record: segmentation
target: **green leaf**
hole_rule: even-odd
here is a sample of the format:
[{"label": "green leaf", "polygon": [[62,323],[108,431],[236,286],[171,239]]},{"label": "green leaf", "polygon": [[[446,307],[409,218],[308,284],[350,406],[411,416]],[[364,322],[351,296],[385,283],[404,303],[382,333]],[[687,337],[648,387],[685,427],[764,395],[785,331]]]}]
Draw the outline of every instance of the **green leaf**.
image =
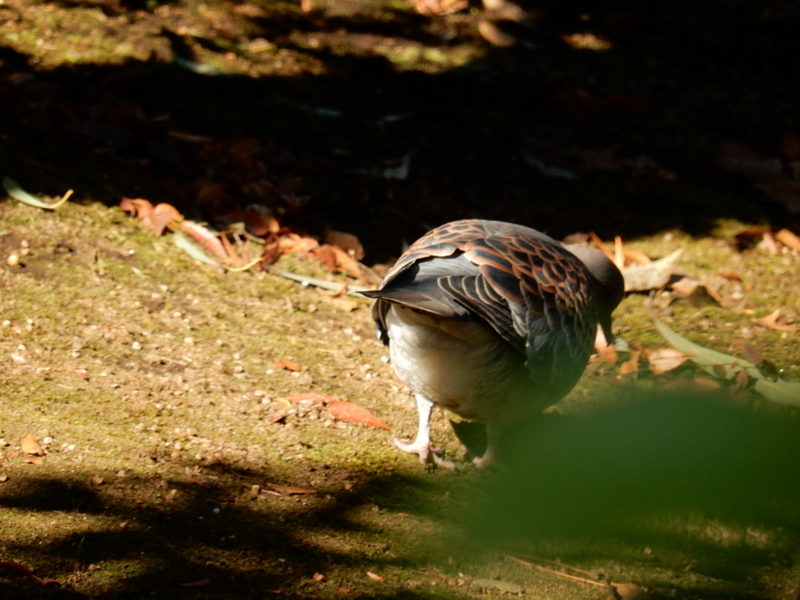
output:
[{"label": "green leaf", "polygon": [[53,203],[45,203],[26,192],[17,182],[9,177],[3,178],[3,186],[10,196],[26,204],[39,208],[53,210],[65,202],[73,194],[71,189],[59,200]]},{"label": "green leaf", "polygon": [[173,238],[175,245],[187,253],[190,257],[199,262],[212,265],[219,266],[220,263],[209,257],[201,247],[195,243],[180,231],[176,231],[173,235]]},{"label": "green leaf", "polygon": [[754,389],[768,400],[782,404],[800,407],[800,382],[790,382],[780,379],[771,379],[762,374],[754,364],[746,360],[709,349],[694,343],[678,334],[654,317],[656,327],[665,339],[676,349],[691,354],[690,359],[711,375],[718,377],[720,370],[724,370],[725,378],[733,379],[742,368],[747,369],[748,375],[757,379]]},{"label": "green leaf", "polygon": [[800,406],[800,382],[790,382],[780,379],[771,380],[766,378],[759,378],[755,385],[755,390],[768,399],[774,402],[794,406]]}]

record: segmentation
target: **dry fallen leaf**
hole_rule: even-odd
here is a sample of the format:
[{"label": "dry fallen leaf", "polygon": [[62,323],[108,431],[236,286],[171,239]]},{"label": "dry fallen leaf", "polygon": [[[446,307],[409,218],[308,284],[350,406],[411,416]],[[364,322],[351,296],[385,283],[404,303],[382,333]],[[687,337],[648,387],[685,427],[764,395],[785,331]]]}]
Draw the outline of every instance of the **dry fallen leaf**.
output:
[{"label": "dry fallen leaf", "polygon": [[769,232],[764,232],[761,244],[758,246],[764,248],[772,255],[777,255],[780,253],[780,249],[777,244],[773,235]]},{"label": "dry fallen leaf", "polygon": [[181,224],[181,230],[188,236],[205,249],[208,254],[221,258],[228,258],[228,254],[218,236],[207,228],[190,220],[184,220]]},{"label": "dry fallen leaf", "polygon": [[736,342],[743,357],[755,365],[757,365],[765,360],[764,356],[753,346],[743,339],[739,338]]},{"label": "dry fallen leaf", "polygon": [[319,242],[313,238],[309,237],[302,237],[294,233],[290,233],[279,238],[279,249],[282,254],[303,254],[319,246]]},{"label": "dry fallen leaf", "polygon": [[650,352],[647,356],[650,369],[655,375],[660,375],[675,369],[681,365],[693,355],[673,348],[663,348]]},{"label": "dry fallen leaf", "polygon": [[20,443],[22,453],[38,456],[43,456],[44,453],[41,447],[32,433],[27,433],[22,439]]},{"label": "dry fallen leaf", "polygon": [[717,275],[729,280],[742,281],[742,279],[740,275],[736,273],[723,271],[722,269],[717,270]]},{"label": "dry fallen leaf", "polygon": [[755,225],[737,233],[734,237],[734,242],[739,252],[743,251],[756,245],[763,237],[765,233],[769,231],[767,227],[759,225]]},{"label": "dry fallen leaf", "polygon": [[287,370],[296,372],[302,370],[301,365],[296,362],[282,360],[278,360],[273,364],[273,368],[281,368]]},{"label": "dry fallen leaf", "polygon": [[371,580],[380,583],[384,583],[385,581],[386,580],[382,577],[378,575],[368,571],[366,574]]},{"label": "dry fallen leaf", "polygon": [[246,230],[251,234],[260,237],[265,237],[270,233],[275,234],[280,230],[280,226],[278,222],[274,217],[267,215],[266,216],[254,210],[236,210],[217,217],[216,220],[223,225],[231,225],[235,223],[243,223]]},{"label": "dry fallen leaf", "polygon": [[722,298],[716,290],[704,282],[688,277],[683,277],[669,285],[674,298],[688,300],[693,306],[700,307],[716,304],[721,304]]},{"label": "dry fallen leaf", "polygon": [[669,280],[683,252],[683,249],[678,249],[667,256],[651,263],[642,265],[640,264],[625,267],[622,271],[625,283],[625,291],[643,291],[656,290],[665,286]]},{"label": "dry fallen leaf", "polygon": [[651,258],[642,252],[636,250],[624,249],[624,255],[627,260],[641,265],[645,265],[650,264],[653,262]]},{"label": "dry fallen leaf", "polygon": [[614,262],[615,258],[614,254],[607,249],[603,243],[601,239],[595,232],[591,231],[589,234],[595,247],[601,251],[608,259]]},{"label": "dry fallen leaf", "polygon": [[636,374],[638,371],[638,362],[641,352],[641,351],[631,351],[631,358],[627,361],[623,362],[620,366],[619,373],[621,375]]},{"label": "dry fallen leaf", "polygon": [[102,476],[98,475],[94,475],[91,479],[91,484],[94,485],[100,485],[104,482],[104,478]]},{"label": "dry fallen leaf", "polygon": [[335,246],[345,251],[356,260],[361,260],[365,255],[364,250],[362,245],[356,236],[352,234],[339,231],[331,230],[327,232],[323,243]]},{"label": "dry fallen leaf", "polygon": [[612,365],[617,363],[617,354],[613,345],[606,345],[599,348],[596,347],[597,353],[590,357],[590,362],[600,362]]},{"label": "dry fallen leaf", "polygon": [[381,428],[387,430],[391,428],[366,409],[350,402],[344,401],[334,400],[327,405],[328,412],[336,419],[343,422],[353,423],[357,423],[372,427]]},{"label": "dry fallen leaf", "polygon": [[775,238],[786,246],[795,250],[800,251],[800,238],[795,234],[787,229],[782,229],[773,235]]},{"label": "dry fallen leaf", "polygon": [[797,327],[793,325],[788,324],[785,318],[781,316],[781,312],[780,309],[776,309],[773,313],[764,317],[753,320],[753,323],[760,325],[767,328],[779,331],[785,331],[792,332],[797,331]]}]

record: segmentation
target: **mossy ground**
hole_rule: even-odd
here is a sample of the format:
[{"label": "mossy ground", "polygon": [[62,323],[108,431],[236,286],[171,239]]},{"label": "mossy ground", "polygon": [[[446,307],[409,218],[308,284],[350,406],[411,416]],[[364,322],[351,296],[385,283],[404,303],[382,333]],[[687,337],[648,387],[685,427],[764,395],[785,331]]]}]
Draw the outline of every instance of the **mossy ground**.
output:
[{"label": "mossy ground", "polygon": [[[616,45],[609,53],[580,52],[552,40],[535,49],[494,49],[479,41],[476,10],[438,18],[421,17],[400,2],[328,1],[305,13],[292,3],[6,2],[0,3],[2,58],[0,174],[12,176],[30,191],[54,195],[74,186],[77,199],[52,213],[5,200],[0,206],[0,258],[25,249],[21,266],[0,268],[0,476],[0,560],[18,562],[59,583],[43,585],[3,567],[0,571],[0,595],[11,598],[272,598],[471,598],[518,593],[537,599],[605,598],[607,590],[507,561],[501,550],[535,554],[648,588],[650,597],[795,599],[798,591],[796,522],[766,521],[758,511],[730,520],[695,506],[676,515],[647,514],[647,526],[624,534],[593,531],[534,537],[514,549],[469,535],[489,491],[502,488],[502,474],[430,471],[393,449],[386,431],[335,421],[319,405],[287,402],[286,396],[311,391],[362,404],[406,438],[416,428],[413,401],[395,379],[374,334],[366,300],[348,313],[316,291],[263,272],[223,273],[196,264],[165,238],[151,237],[115,207],[122,195],[172,200],[189,216],[212,218],[191,201],[164,194],[164,179],[181,184],[209,174],[209,163],[165,152],[185,148],[134,130],[127,145],[117,140],[120,129],[95,127],[88,99],[109,94],[143,110],[149,128],[166,121],[179,131],[220,138],[255,136],[285,159],[269,164],[271,182],[300,173],[311,201],[284,218],[314,232],[328,227],[357,233],[373,261],[385,262],[429,226],[463,216],[523,221],[559,236],[593,228],[606,239],[620,233],[630,247],[658,257],[683,247],[679,271],[719,288],[722,306],[659,305],[658,317],[694,342],[735,355],[742,335],[792,380],[800,380],[799,333],[774,331],[752,323],[778,308],[795,321],[800,307],[798,254],[734,249],[731,236],[753,223],[798,229],[797,217],[712,166],[717,144],[726,136],[748,144],[765,157],[775,155],[781,131],[800,130],[789,66],[800,54],[785,51],[797,12],[787,3],[718,2],[646,10],[615,2],[592,27]],[[690,389],[700,372],[687,364],[668,376],[618,376],[618,367],[594,363],[563,405],[568,409],[613,405],[621,395]],[[645,155],[679,175],[675,181],[584,170],[579,151],[613,148],[624,159]],[[633,294],[617,310],[617,329],[635,347],[661,348],[646,296]],[[444,414],[435,416],[435,439],[457,460],[462,453]],[[634,96],[652,108],[655,116],[634,115],[605,102],[616,93]],[[797,412],[738,394],[733,400],[792,423]],[[218,69],[226,76],[195,75],[171,63],[173,51]],[[530,165],[531,157],[577,172],[577,180],[549,179]],[[409,180],[384,180],[380,171],[412,152]],[[38,465],[19,451],[20,439],[31,432],[45,448]],[[317,494],[282,495],[268,483],[318,490]],[[273,366],[278,360],[298,362],[299,373]],[[287,267],[314,270],[309,262],[295,261]],[[741,281],[722,278],[720,270],[737,273]]]}]

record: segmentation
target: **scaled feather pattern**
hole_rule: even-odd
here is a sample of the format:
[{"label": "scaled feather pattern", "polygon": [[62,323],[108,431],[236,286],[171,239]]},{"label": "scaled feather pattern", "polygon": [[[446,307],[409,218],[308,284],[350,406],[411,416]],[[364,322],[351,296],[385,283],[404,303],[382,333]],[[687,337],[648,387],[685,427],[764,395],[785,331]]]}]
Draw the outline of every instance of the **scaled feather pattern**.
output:
[{"label": "scaled feather pattern", "polygon": [[483,220],[460,220],[436,228],[415,242],[400,258],[377,290],[366,294],[376,299],[372,312],[381,340],[389,346],[391,360],[398,377],[415,393],[420,418],[417,438],[411,443],[394,440],[401,449],[418,454],[423,462],[433,461],[444,466],[451,466],[430,443],[429,424],[432,405],[440,405],[461,417],[487,424],[488,452],[476,461],[481,467],[493,462],[498,438],[509,425],[530,418],[568,393],[581,377],[594,346],[598,325],[603,328],[606,338],[611,340],[611,314],[625,293],[621,274],[612,262],[595,249],[583,246],[565,246],[537,230],[515,224]]}]

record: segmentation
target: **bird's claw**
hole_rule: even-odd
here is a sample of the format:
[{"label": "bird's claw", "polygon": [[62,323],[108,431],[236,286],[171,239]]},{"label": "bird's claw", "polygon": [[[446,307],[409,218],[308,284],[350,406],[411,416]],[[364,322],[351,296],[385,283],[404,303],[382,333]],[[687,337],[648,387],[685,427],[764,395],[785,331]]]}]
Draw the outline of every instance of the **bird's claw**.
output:
[{"label": "bird's claw", "polygon": [[421,442],[404,442],[398,438],[393,438],[394,444],[402,451],[418,455],[423,465],[432,463],[442,468],[455,469],[457,468],[453,462],[445,460],[440,456],[441,452],[440,448],[431,446],[429,442],[419,443]]}]

